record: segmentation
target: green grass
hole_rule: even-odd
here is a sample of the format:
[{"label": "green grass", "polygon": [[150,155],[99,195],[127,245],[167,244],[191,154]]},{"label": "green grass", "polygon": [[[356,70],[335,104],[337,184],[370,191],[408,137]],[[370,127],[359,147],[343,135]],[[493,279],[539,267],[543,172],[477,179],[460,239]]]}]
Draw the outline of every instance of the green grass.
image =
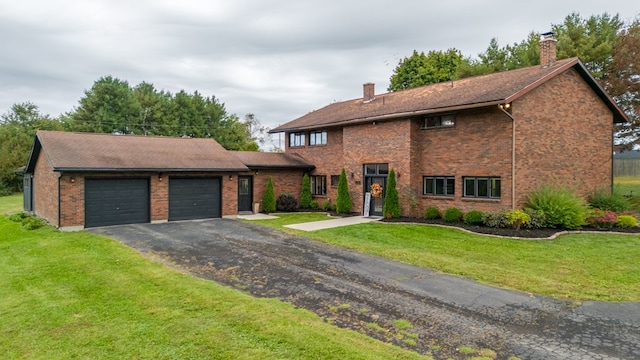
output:
[{"label": "green grass", "polygon": [[23,198],[22,193],[18,193],[10,196],[0,197],[0,216],[3,215],[23,211]]},{"label": "green grass", "polygon": [[[640,268],[637,264],[640,257],[640,235],[591,234],[575,234],[561,236],[555,240],[518,240],[497,238],[467,233],[460,230],[421,225],[369,223],[310,232],[302,232],[280,227],[270,220],[257,222],[327,243],[382,257],[473,279],[486,284],[563,299],[613,301],[640,301]],[[277,219],[279,223],[304,222],[295,214],[286,214]]]},{"label": "green grass", "polygon": [[630,211],[640,215],[640,177],[634,177],[626,176],[624,177],[614,177],[614,190],[619,192],[623,195],[627,196],[629,200],[630,206]]},{"label": "green grass", "polygon": [[355,359],[422,358],[418,355],[354,332],[329,325],[313,313],[273,299],[257,299],[231,289],[168,268],[150,260],[118,242],[85,232],[62,233],[49,226],[28,232],[19,225],[0,215],[0,318],[0,347],[3,359],[122,359],[325,359],[334,358]]}]

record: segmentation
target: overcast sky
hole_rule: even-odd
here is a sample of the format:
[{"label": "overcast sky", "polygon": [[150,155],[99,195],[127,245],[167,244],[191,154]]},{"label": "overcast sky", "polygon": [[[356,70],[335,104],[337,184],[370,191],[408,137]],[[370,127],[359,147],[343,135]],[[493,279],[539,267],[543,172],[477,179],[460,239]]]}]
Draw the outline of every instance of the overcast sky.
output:
[{"label": "overcast sky", "polygon": [[157,90],[199,92],[205,96],[215,96],[225,104],[227,111],[241,117],[252,112],[265,126],[274,127],[333,102],[361,97],[363,83],[376,83],[376,93],[386,92],[392,72],[400,59],[411,55],[413,50],[424,51],[457,48],[466,56],[474,56],[486,49],[492,37],[497,37],[501,45],[523,41],[530,31],[546,32],[572,12],[578,12],[584,17],[608,13],[629,21],[640,13],[638,0],[545,0],[520,2],[511,0],[480,1],[374,0],[306,1],[258,0],[0,0],[0,114],[8,111],[12,104],[30,101],[38,106],[42,113],[55,117],[76,107],[80,98],[100,77],[108,75],[127,81],[132,87],[144,81],[154,84]]}]

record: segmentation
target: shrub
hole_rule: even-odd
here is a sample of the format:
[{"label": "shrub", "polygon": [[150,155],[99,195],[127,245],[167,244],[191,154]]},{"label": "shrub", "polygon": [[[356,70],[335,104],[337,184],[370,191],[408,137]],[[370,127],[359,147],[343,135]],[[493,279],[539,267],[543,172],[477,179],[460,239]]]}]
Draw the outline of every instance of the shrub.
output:
[{"label": "shrub", "polygon": [[630,205],[628,200],[620,193],[616,191],[610,193],[603,189],[591,193],[588,198],[589,205],[594,208],[607,211],[607,210],[616,212],[620,212],[628,210]]},{"label": "shrub", "polygon": [[523,210],[530,218],[529,222],[523,224],[524,228],[529,229],[539,229],[545,227],[546,218],[543,212],[539,210],[535,210],[530,208],[524,208]]},{"label": "shrub", "polygon": [[25,217],[22,221],[22,227],[27,230],[34,230],[39,228],[45,225],[45,221],[41,219],[33,216]]},{"label": "shrub", "polygon": [[14,214],[10,216],[9,215],[9,220],[13,222],[21,222],[28,216],[26,213],[22,212]]},{"label": "shrub", "polygon": [[462,213],[460,210],[454,207],[453,207],[446,209],[444,213],[443,218],[446,222],[451,222],[451,223],[460,221],[463,218]]},{"label": "shrub", "polygon": [[297,206],[297,201],[295,197],[289,193],[282,193],[278,198],[276,204],[276,209],[279,211],[290,212],[295,210]]},{"label": "shrub", "polygon": [[636,226],[637,224],[637,220],[634,216],[630,215],[618,215],[616,221],[616,226],[620,227],[621,228],[632,228]]},{"label": "shrub", "polygon": [[516,230],[519,230],[521,226],[531,221],[531,217],[528,214],[521,210],[516,209],[512,209],[505,214],[505,218],[507,219],[508,224],[514,226]]},{"label": "shrub", "polygon": [[585,218],[587,211],[585,200],[577,196],[569,189],[557,186],[544,186],[531,192],[528,196],[526,206],[543,212],[545,216],[545,227],[558,228],[575,229],[585,224]]},{"label": "shrub", "polygon": [[343,167],[341,173],[339,180],[338,189],[338,195],[336,201],[336,212],[340,214],[347,214],[351,212],[352,208],[352,201],[351,196],[349,192],[347,179],[345,170]]},{"label": "shrub", "polygon": [[310,208],[310,204],[312,200],[311,188],[309,175],[305,173],[302,180],[302,183],[300,195],[300,208],[305,209]]},{"label": "shrub", "polygon": [[0,197],[12,195],[13,193],[12,189],[8,186],[7,186],[2,182],[0,180]]},{"label": "shrub", "polygon": [[424,218],[428,220],[440,219],[441,218],[441,214],[438,208],[433,206],[426,208],[424,214]]},{"label": "shrub", "polygon": [[309,203],[309,207],[313,210],[315,210],[319,209],[319,205],[318,201],[314,200],[313,200]]},{"label": "shrub", "polygon": [[399,218],[401,215],[401,210],[399,202],[399,195],[396,186],[395,172],[393,168],[389,171],[389,177],[385,194],[384,202],[383,207],[383,213],[385,218]]},{"label": "shrub", "polygon": [[592,226],[599,229],[609,229],[613,228],[617,220],[617,216],[615,212],[608,210],[603,210],[595,208],[596,209],[592,209],[586,219],[587,223]]},{"label": "shrub", "polygon": [[262,200],[262,208],[265,213],[271,213],[276,211],[276,203],[275,194],[272,179],[271,175],[268,179],[264,194]]},{"label": "shrub", "polygon": [[331,211],[332,210],[332,206],[331,202],[329,198],[328,198],[323,202],[322,206],[323,210],[327,211]]},{"label": "shrub", "polygon": [[482,225],[483,223],[483,212],[478,210],[472,210],[465,214],[464,218],[464,222],[467,224],[472,225]]},{"label": "shrub", "polygon": [[496,212],[487,212],[483,214],[483,222],[485,226],[493,228],[504,228],[508,226],[508,221],[506,217],[506,213],[503,211]]}]

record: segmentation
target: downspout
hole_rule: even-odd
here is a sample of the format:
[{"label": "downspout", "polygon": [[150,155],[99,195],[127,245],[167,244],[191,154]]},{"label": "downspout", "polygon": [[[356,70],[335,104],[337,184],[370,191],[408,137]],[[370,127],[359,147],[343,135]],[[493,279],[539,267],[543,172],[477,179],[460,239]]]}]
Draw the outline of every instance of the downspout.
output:
[{"label": "downspout", "polygon": [[511,208],[515,210],[516,190],[515,170],[516,160],[516,156],[515,145],[516,133],[515,129],[516,127],[515,122],[515,118],[506,110],[512,106],[509,102],[505,104],[499,104],[498,108],[509,117],[512,121],[512,157],[511,161],[512,169],[511,175],[512,179],[511,189],[512,187],[512,204]]}]

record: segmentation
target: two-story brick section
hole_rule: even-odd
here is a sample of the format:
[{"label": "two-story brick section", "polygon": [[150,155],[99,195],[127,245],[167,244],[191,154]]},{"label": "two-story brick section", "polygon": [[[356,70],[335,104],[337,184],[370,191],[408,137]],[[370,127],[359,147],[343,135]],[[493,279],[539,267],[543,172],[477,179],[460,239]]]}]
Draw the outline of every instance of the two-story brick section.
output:
[{"label": "two-story brick section", "polygon": [[[374,84],[364,84],[363,98],[333,103],[273,129],[273,133],[286,132],[286,153],[299,155],[316,167],[311,173],[312,193],[321,201],[325,198],[335,199],[337,195],[337,179],[343,167],[346,171],[355,211],[363,212],[365,195],[374,183],[386,186],[389,170],[395,169],[403,213],[410,214],[411,197],[417,201],[419,210],[432,205],[441,209],[457,207],[463,210],[495,210],[521,207],[530,191],[545,184],[556,183],[574,188],[581,195],[612,185],[613,125],[628,120],[626,116],[577,58],[556,61],[556,40],[547,34],[541,41],[541,65],[467,78],[384,94],[375,94]],[[382,199],[373,199],[371,214],[381,215]]]}]

